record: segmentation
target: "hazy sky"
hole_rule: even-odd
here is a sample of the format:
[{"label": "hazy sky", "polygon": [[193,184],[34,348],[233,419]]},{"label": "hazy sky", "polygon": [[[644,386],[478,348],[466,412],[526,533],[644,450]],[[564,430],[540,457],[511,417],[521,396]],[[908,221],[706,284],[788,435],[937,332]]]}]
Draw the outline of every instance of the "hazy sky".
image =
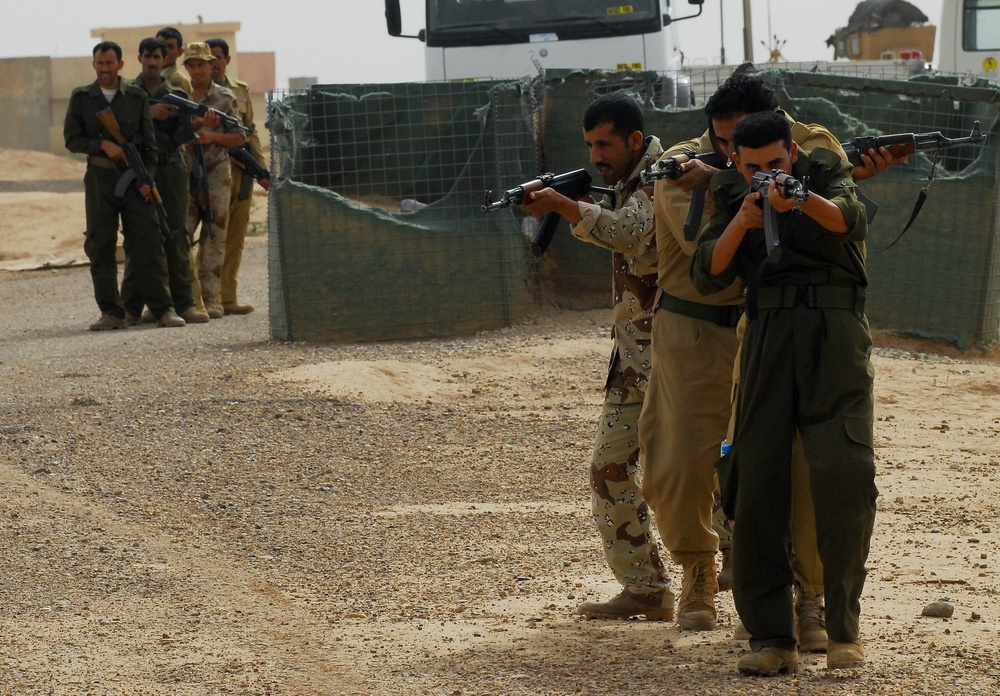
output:
[{"label": "hazy sky", "polygon": [[[316,77],[323,83],[404,82],[424,79],[423,44],[414,39],[391,38],[386,34],[383,0],[335,0],[276,3],[270,0],[241,0],[231,3],[172,0],[157,7],[140,3],[97,3],[38,0],[16,4],[16,9],[9,10],[4,41],[0,43],[0,57],[89,55],[95,42],[90,33],[92,28],[196,23],[200,14],[206,22],[242,22],[237,44],[242,51],[272,51],[276,53],[277,88],[285,88],[289,77]],[[832,59],[833,52],[824,42],[836,29],[845,26],[857,3],[850,0],[752,0],[754,60],[762,63],[769,54],[761,42],[771,43],[768,37],[774,34],[786,41],[781,50],[787,61]],[[681,48],[688,64],[718,62],[724,28],[727,63],[743,62],[743,0],[706,0],[702,17],[678,23],[682,31]],[[424,26],[422,0],[401,0],[404,33],[414,34]],[[911,0],[935,25],[939,25],[942,0]],[[673,0],[686,15],[690,12],[685,0]]]}]

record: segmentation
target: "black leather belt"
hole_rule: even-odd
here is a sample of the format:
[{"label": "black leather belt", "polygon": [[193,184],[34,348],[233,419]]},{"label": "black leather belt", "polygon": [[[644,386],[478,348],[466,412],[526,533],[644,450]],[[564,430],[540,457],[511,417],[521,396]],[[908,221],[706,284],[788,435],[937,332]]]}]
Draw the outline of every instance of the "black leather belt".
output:
[{"label": "black leather belt", "polygon": [[107,169],[116,169],[117,167],[113,161],[106,157],[95,155],[89,155],[87,159],[88,164]]},{"label": "black leather belt", "polygon": [[673,296],[665,292],[661,292],[658,308],[695,319],[711,322],[720,326],[732,328],[736,327],[743,312],[743,305],[711,305],[684,300]]}]

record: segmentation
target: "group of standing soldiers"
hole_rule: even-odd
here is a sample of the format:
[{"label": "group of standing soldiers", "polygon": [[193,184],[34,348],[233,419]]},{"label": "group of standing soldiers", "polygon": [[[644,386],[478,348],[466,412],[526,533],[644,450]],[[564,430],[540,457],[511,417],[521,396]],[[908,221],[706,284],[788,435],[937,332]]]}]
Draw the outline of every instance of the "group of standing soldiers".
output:
[{"label": "group of standing soldiers", "polygon": [[[184,46],[181,32],[168,26],[138,45],[139,75],[130,82],[118,76],[124,65],[121,46],[111,41],[101,42],[92,50],[96,81],[73,90],[63,127],[67,150],[88,156],[85,178],[86,228],[84,248],[90,262],[95,298],[102,315],[89,329],[108,330],[154,322],[161,327],[178,327],[232,314],[249,314],[254,308],[237,300],[237,285],[251,203],[243,178],[254,176],[229,155],[242,147],[266,170],[260,142],[255,130],[248,85],[225,74],[230,59],[227,41],[217,38]],[[119,222],[124,242],[125,266],[120,291],[116,256]],[[165,97],[174,94],[192,107],[183,109]],[[119,133],[109,132],[108,121],[117,122]],[[129,162],[128,149],[143,162]],[[265,177],[258,182],[267,191],[269,180]]]}]

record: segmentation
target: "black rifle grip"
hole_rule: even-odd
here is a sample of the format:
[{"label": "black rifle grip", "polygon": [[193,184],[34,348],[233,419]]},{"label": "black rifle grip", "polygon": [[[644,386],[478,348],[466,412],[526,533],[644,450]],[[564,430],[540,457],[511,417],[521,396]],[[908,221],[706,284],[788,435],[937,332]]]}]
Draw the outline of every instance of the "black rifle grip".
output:
[{"label": "black rifle grip", "polygon": [[701,226],[701,222],[703,213],[706,193],[706,189],[692,189],[691,196],[687,216],[684,222],[684,236],[685,240],[690,242],[695,240]]},{"label": "black rifle grip", "polygon": [[552,239],[560,222],[561,217],[552,211],[544,215],[540,225],[531,243],[531,248],[533,256],[540,257],[544,254]]}]

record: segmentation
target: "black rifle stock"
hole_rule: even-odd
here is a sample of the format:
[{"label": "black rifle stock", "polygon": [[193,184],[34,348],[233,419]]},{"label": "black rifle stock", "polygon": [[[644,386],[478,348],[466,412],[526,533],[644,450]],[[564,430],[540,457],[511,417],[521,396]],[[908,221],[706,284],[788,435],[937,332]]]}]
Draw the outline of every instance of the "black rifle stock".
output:
[{"label": "black rifle stock", "polygon": [[138,188],[148,185],[151,204],[155,207],[156,214],[161,231],[167,239],[173,238],[175,233],[170,227],[167,221],[167,214],[161,197],[155,182],[145,165],[138,150],[135,145],[125,140],[115,115],[110,106],[96,113],[101,123],[115,141],[123,150],[128,161],[128,167],[117,182],[114,191],[114,195],[119,198],[123,198],[128,187],[134,182]]},{"label": "black rifle stock", "polygon": [[191,196],[194,196],[202,226],[202,231],[195,243],[201,243],[207,234],[210,239],[215,239],[210,186],[204,155],[204,146],[196,143],[193,145],[195,158],[190,177]]},{"label": "black rifle stock", "polygon": [[[482,208],[483,212],[489,212],[522,204],[528,194],[546,188],[550,188],[567,197],[575,200],[590,192],[594,192],[614,196],[614,189],[605,187],[592,186],[591,175],[583,168],[560,174],[545,173],[532,180],[505,191],[497,201],[492,201],[492,190],[487,190]],[[549,245],[559,224],[560,216],[552,211],[544,215],[538,230],[533,238],[531,246],[533,256],[541,257]]]},{"label": "black rifle stock", "polygon": [[904,133],[879,136],[861,136],[840,144],[847,155],[848,161],[853,165],[862,164],[861,156],[873,148],[877,153],[879,148],[884,146],[895,159],[922,151],[936,151],[967,144],[983,144],[986,139],[979,121],[975,121],[970,136],[955,138],[947,138],[939,131],[924,133]]},{"label": "black rifle stock", "polygon": [[801,202],[808,200],[810,194],[803,183],[781,170],[777,169],[770,172],[756,172],[753,176],[747,193],[760,192],[761,196],[759,203],[764,211],[765,223],[764,230],[765,234],[766,252],[769,257],[773,249],[779,246],[780,241],[777,223],[777,211],[770,205],[767,195],[769,184],[774,181],[778,189],[779,194],[784,198],[797,200]]},{"label": "black rifle stock", "polygon": [[243,165],[243,175],[241,179],[240,188],[238,196],[238,200],[247,200],[250,195],[254,181],[258,181],[269,180],[270,174],[268,170],[261,165],[257,161],[246,147],[241,146],[230,151],[230,156],[238,162]]},{"label": "black rifle stock", "polygon": [[180,96],[174,93],[168,93],[163,98],[161,102],[175,106],[181,111],[194,116],[202,116],[209,112],[216,114],[223,123],[225,130],[240,130],[247,134],[251,134],[255,132],[254,126],[249,127],[245,126],[236,118],[201,103],[191,101]]}]

